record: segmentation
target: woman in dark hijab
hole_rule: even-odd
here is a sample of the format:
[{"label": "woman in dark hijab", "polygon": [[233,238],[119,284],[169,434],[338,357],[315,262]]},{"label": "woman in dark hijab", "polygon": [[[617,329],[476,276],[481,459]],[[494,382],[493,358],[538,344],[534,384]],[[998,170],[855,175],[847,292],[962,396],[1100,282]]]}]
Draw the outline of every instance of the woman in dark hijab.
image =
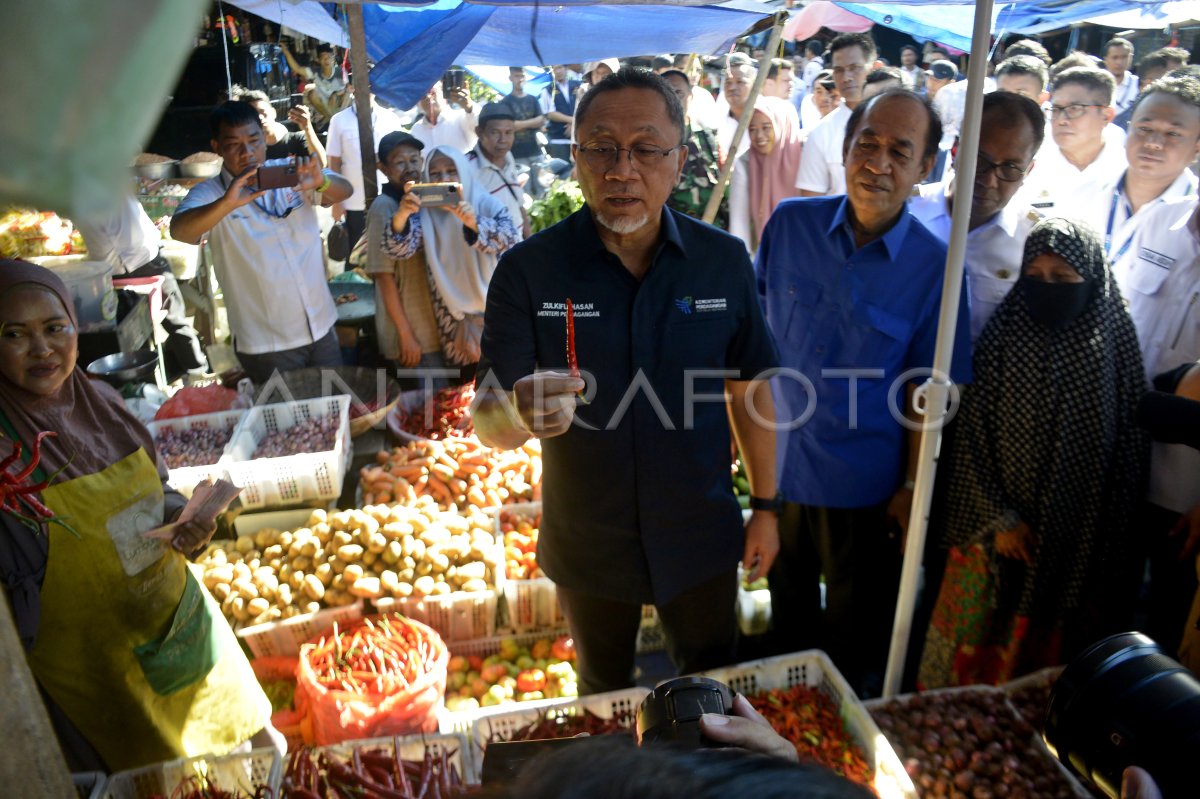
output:
[{"label": "woman in dark hijab", "polygon": [[[269,736],[270,707],[219,608],[187,568],[185,556],[207,545],[214,528],[190,522],[177,526],[170,544],[142,534],[179,515],[185,500],[166,486],[166,470],[157,457],[152,438],[112,388],[90,381],[77,366],[78,338],[74,308],[64,284],[49,270],[21,261],[0,262],[0,457],[13,455],[4,479],[8,486],[40,484],[40,490],[0,509],[0,576],[13,607],[29,666],[42,691],[69,763],[119,770],[184,756],[225,752],[260,732]],[[30,462],[38,437],[47,430],[55,435],[42,439],[38,464]]]},{"label": "woman in dark hijab", "polygon": [[944,516],[933,530],[948,552],[948,564],[927,637],[918,678],[921,687],[1000,682],[1062,661],[1119,622],[1105,616],[1133,600],[1131,520],[1148,476],[1149,441],[1133,419],[1145,383],[1135,330],[1105,261],[1099,236],[1089,227],[1055,217],[1035,224],[1025,246],[1022,276],[982,332],[974,357],[974,383],[966,386],[938,483],[946,480]]}]

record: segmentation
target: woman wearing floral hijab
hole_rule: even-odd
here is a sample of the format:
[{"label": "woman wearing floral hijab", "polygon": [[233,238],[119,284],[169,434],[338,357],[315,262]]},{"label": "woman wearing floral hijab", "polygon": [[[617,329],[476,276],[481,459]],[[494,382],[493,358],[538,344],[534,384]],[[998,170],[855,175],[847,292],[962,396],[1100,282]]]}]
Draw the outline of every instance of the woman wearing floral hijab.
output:
[{"label": "woman wearing floral hijab", "polygon": [[1136,334],[1104,258],[1099,235],[1077,222],[1056,218],[1039,221],[1027,239],[1021,277],[981,334],[974,358],[975,383],[965,387],[942,472],[945,508],[935,532],[949,552],[946,572],[926,641],[917,682],[924,688],[976,683],[998,683],[1063,660],[1107,631],[1106,610],[1132,601],[1131,520],[1144,491],[1150,443],[1133,418],[1145,385]]}]

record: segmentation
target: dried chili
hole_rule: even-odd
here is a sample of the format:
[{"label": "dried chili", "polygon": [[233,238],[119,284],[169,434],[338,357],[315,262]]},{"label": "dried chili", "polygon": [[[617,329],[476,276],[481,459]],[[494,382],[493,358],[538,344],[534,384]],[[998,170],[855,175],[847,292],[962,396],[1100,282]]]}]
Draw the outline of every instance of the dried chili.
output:
[{"label": "dried chili", "polygon": [[311,750],[302,750],[292,755],[282,781],[281,799],[331,799],[344,796],[369,797],[376,799],[415,799],[438,796],[449,799],[477,792],[477,788],[464,785],[452,758],[457,753],[443,746],[427,745],[422,760],[402,759],[400,739],[394,737],[391,751],[379,747],[354,746],[347,755],[323,751],[314,758]]},{"label": "dried chili", "polygon": [[779,734],[795,746],[801,760],[814,761],[829,768],[855,782],[870,787],[874,778],[861,750],[853,741],[847,732],[834,702],[825,694],[803,685],[798,685],[789,689],[769,691],[749,698],[751,703]]}]

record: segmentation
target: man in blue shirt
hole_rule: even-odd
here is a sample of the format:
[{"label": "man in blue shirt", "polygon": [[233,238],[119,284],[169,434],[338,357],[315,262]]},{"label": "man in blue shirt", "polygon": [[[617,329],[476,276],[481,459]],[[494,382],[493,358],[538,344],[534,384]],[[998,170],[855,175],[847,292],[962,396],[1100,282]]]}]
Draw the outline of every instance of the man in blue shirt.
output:
[{"label": "man in blue shirt", "polygon": [[[588,693],[631,686],[634,651],[642,604],[656,605],[666,634],[668,653],[682,674],[733,661],[737,562],[741,559],[752,578],[767,571],[777,548],[774,410],[767,381],[758,376],[779,362],[759,305],[751,265],[739,240],[663,206],[675,187],[686,155],[682,106],[666,81],[647,71],[626,67],[592,87],[579,103],[574,151],[585,207],[567,219],[515,246],[502,257],[489,287],[473,417],[478,436],[491,447],[518,448],[532,436],[541,438],[545,466],[538,562],[558,586],[558,596],[576,644],[580,692]],[[757,507],[745,527],[732,490],[730,468],[731,430],[740,447]],[[571,374],[569,306],[574,309],[574,343],[585,381]],[[575,396],[586,388],[586,405]]]},{"label": "man in blue shirt", "polygon": [[[893,88],[859,105],[848,121],[843,150],[848,195],[783,201],[769,220],[757,258],[758,288],[786,370],[777,381],[778,423],[786,427],[781,490],[786,501],[780,524],[781,551],[771,572],[775,648],[784,653],[816,645],[826,649],[857,691],[872,693],[885,664],[897,592],[901,546],[896,523],[906,525],[915,465],[915,445],[905,440],[904,412],[911,385],[927,375],[908,371],[932,366],[946,247],[906,211],[906,198],[932,167],[941,135],[940,121],[928,101],[906,90]],[[968,310],[965,295],[960,304],[953,379],[968,380],[970,352]],[[819,579],[823,574],[826,587],[825,612],[821,612]]]}]

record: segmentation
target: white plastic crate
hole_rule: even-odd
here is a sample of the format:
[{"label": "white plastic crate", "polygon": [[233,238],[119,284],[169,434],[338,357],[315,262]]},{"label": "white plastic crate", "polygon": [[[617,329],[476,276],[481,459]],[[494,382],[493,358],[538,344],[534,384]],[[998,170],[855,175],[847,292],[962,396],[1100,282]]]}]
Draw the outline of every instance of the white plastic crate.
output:
[{"label": "white plastic crate", "polygon": [[507,610],[508,626],[519,634],[557,630],[566,626],[566,621],[557,599],[556,585],[548,577],[530,580],[507,580],[504,593]]},{"label": "white plastic crate", "polygon": [[[995,694],[1005,697],[1005,704],[1015,717],[1019,717],[1019,712],[1007,699],[1007,695],[1002,688],[988,685],[970,685],[926,691],[914,694],[902,694],[886,699],[878,698],[867,701],[864,706],[869,713],[893,703],[902,707],[913,702],[918,697],[939,696],[968,693]],[[1034,732],[1030,737],[1026,751],[1012,753],[1023,760],[1027,758],[1040,758],[1047,769],[1056,771],[1066,780],[1077,799],[1093,799],[1092,795],[1065,766],[1060,763],[1046,748],[1039,734]]]},{"label": "white plastic crate", "polygon": [[567,635],[568,631],[565,625],[559,629],[513,635],[506,635],[468,640],[449,642],[448,646],[452,655],[488,657],[499,652],[501,642],[505,640],[514,640],[519,647],[530,647],[540,639],[554,639],[561,635]]},{"label": "white plastic crate", "polygon": [[364,602],[359,600],[352,604],[333,608],[326,608],[311,614],[302,614],[276,622],[271,622],[242,628],[235,633],[243,640],[255,658],[284,655],[289,656],[299,655],[301,645],[331,630],[335,622],[341,629],[363,618]]},{"label": "white plastic crate", "polygon": [[204,480],[210,478],[215,480],[226,476],[226,464],[231,445],[239,427],[248,413],[245,408],[169,419],[150,421],[146,426],[157,444],[160,431],[169,430],[175,432],[192,429],[228,429],[232,435],[215,463],[207,465],[170,469],[168,482],[176,490],[190,498],[195,486]]},{"label": "white plastic crate", "polygon": [[383,598],[371,601],[378,613],[396,612],[423,623],[432,628],[447,642],[491,637],[495,634],[498,593],[495,589],[478,592],[454,592],[446,595],[402,598]]},{"label": "white plastic crate", "polygon": [[483,755],[490,740],[510,740],[514,734],[526,726],[548,718],[580,715],[588,711],[604,719],[619,717],[626,721],[632,736],[638,707],[650,690],[641,686],[618,691],[596,694],[578,698],[545,700],[484,708],[472,714],[446,714],[442,720],[453,732],[466,733],[472,744],[472,756],[477,768],[482,769]]},{"label": "white plastic crate", "polygon": [[391,757],[398,752],[401,760],[418,761],[423,759],[427,750],[439,758],[444,751],[449,764],[455,768],[463,783],[478,783],[478,771],[474,762],[472,748],[465,733],[446,733],[374,738],[349,741],[317,748],[313,753],[314,759],[323,753],[346,759],[351,758],[356,749],[381,750]]},{"label": "white plastic crate", "polygon": [[282,762],[276,750],[264,747],[247,753],[221,756],[208,755],[171,761],[113,774],[109,777],[105,787],[106,799],[154,799],[158,797],[175,795],[174,791],[184,780],[194,777],[206,779],[224,791],[245,793],[253,796],[258,785],[268,785],[273,790],[277,789],[281,775]]},{"label": "white plastic crate", "polygon": [[[242,639],[255,657],[286,655],[297,655],[302,644],[332,628],[335,621],[341,628],[363,618],[364,602],[360,600],[350,605],[323,609],[315,613],[298,615],[284,620],[246,627],[237,631],[237,636]],[[294,530],[305,525],[312,512],[311,508],[241,515],[234,521],[234,529],[239,536],[253,535],[265,527],[273,527],[282,530]]]},{"label": "white plastic crate", "polygon": [[867,711],[825,652],[810,650],[702,672],[701,675],[724,682],[737,692],[750,696],[774,689],[786,689],[801,685],[820,691],[833,701],[849,735],[862,751],[869,767],[874,770],[873,786],[880,799],[916,799],[918,794],[902,763]]},{"label": "white plastic crate", "polygon": [[[254,509],[314,500],[333,500],[341,495],[345,476],[352,454],[348,415],[350,398],[347,394],[258,406],[250,409],[229,447],[227,468],[232,482],[243,489],[240,497],[243,508]],[[297,454],[283,457],[254,459],[254,453],[260,443],[268,434],[288,430],[304,420],[335,415],[339,421],[334,448],[325,452]]]}]

